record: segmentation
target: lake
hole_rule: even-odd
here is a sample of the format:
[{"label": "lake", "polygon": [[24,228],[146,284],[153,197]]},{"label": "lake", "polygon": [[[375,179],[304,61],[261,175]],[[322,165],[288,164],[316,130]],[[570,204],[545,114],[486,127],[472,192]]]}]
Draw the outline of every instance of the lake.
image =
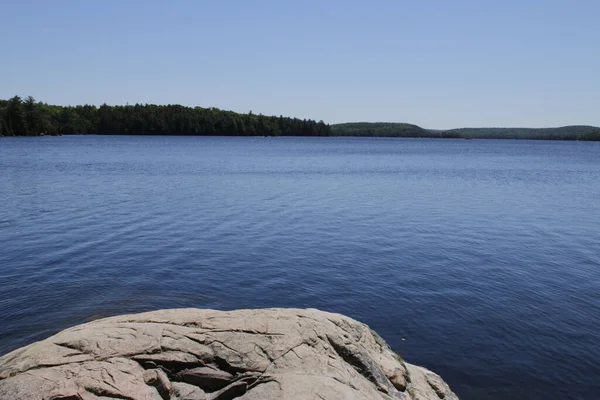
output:
[{"label": "lake", "polygon": [[206,137],[68,136],[0,139],[0,355],[70,326],[105,316],[164,308],[191,307],[225,309],[265,307],[310,307],[342,313],[369,324],[411,363],[423,365],[439,373],[462,399],[553,398],[596,399],[600,388],[600,143],[577,142],[355,138],[240,138]]}]

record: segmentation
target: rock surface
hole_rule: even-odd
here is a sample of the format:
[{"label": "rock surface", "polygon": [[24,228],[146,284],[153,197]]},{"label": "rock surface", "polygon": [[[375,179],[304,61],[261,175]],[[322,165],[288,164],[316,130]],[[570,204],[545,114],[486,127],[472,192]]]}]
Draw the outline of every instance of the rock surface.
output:
[{"label": "rock surface", "polygon": [[456,396],[439,376],[423,368],[404,363],[379,336],[363,324],[344,316],[311,309],[271,309],[224,311],[192,309],[174,309],[107,318],[70,328],[44,340],[14,351],[0,358],[0,399],[64,400],[113,399],[183,400],[320,399],[356,399],[455,400]]}]

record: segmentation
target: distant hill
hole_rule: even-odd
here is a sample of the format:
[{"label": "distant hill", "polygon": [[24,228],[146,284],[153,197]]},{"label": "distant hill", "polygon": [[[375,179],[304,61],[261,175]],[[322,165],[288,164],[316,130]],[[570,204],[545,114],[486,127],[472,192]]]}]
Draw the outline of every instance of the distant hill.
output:
[{"label": "distant hill", "polygon": [[549,140],[575,140],[600,141],[600,127],[580,125],[551,128],[465,128],[445,130],[428,130],[415,125],[404,123],[388,123],[378,122],[374,123],[362,122],[355,123],[344,123],[331,125],[331,131],[334,136],[392,137],[453,138],[478,139],[526,139]]},{"label": "distant hill", "polygon": [[415,125],[404,123],[393,123],[379,122],[375,123],[363,122],[356,122],[352,123],[344,123],[331,125],[331,131],[334,136],[350,136],[385,137],[433,137],[438,137],[440,135]]},{"label": "distant hill", "polygon": [[455,133],[461,137],[470,138],[503,139],[531,139],[554,140],[600,140],[600,128],[591,126],[578,125],[580,126],[568,126],[552,128],[463,128],[443,131],[449,133]]}]

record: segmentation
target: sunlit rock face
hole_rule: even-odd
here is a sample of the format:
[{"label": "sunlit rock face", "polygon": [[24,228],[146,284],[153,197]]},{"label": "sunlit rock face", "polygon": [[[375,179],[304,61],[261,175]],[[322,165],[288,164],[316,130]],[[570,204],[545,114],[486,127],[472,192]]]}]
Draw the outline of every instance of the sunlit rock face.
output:
[{"label": "sunlit rock face", "polygon": [[311,309],[268,309],[225,311],[190,309],[175,309],[106,318],[65,330],[47,339],[14,351],[0,358],[0,399],[62,400],[113,399],[183,400],[226,399],[389,399],[454,400],[456,396],[439,376],[423,368],[406,363],[375,333],[366,325],[344,316]]}]

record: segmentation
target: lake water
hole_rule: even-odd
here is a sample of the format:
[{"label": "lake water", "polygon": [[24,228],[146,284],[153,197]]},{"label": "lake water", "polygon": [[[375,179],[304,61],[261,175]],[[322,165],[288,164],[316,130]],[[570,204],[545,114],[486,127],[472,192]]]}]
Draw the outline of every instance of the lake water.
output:
[{"label": "lake water", "polygon": [[1,354],[70,326],[104,316],[163,308],[190,307],[225,309],[264,307],[312,307],[345,314],[368,323],[410,362],[423,365],[441,374],[462,399],[597,399],[600,391],[600,143],[529,141],[387,139],[356,138],[260,138],[77,136],[69,137],[0,139],[0,350]]}]

